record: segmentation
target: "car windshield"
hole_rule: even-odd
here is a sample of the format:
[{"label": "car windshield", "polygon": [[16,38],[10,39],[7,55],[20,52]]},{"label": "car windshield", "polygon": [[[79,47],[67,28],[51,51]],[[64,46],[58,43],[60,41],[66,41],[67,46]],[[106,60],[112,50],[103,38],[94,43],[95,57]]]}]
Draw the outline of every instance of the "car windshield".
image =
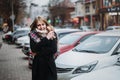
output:
[{"label": "car windshield", "polygon": [[86,52],[92,53],[96,53],[100,54],[101,53],[105,53],[111,50],[112,48],[115,44],[119,38],[118,36],[93,36],[89,38],[74,48],[73,51]]},{"label": "car windshield", "polygon": [[12,34],[14,35],[19,34],[23,33],[21,34],[27,33],[25,34],[29,33],[29,30],[19,30],[21,31],[17,31]]},{"label": "car windshield", "polygon": [[59,40],[59,44],[68,44],[66,45],[71,44],[72,44],[79,39],[81,35],[80,35],[74,34],[76,35],[67,35],[63,37]]},{"label": "car windshield", "polygon": [[91,27],[89,26],[81,26],[80,29],[91,29]]}]

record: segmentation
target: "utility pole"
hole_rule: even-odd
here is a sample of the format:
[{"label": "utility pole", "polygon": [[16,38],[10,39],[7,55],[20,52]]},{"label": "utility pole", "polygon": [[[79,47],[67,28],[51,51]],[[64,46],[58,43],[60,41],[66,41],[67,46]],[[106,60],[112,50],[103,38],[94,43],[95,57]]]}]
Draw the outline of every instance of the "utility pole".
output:
[{"label": "utility pole", "polygon": [[85,12],[85,3],[84,5],[85,1],[83,0],[82,1],[82,6],[84,7],[84,11],[83,22],[83,26],[85,26],[85,15],[86,17]]},{"label": "utility pole", "polygon": [[14,13],[13,0],[11,2],[12,13],[10,17],[12,20],[12,29],[14,32],[14,21],[15,17]]},{"label": "utility pole", "polygon": [[93,27],[92,16],[93,5],[92,4],[92,0],[90,1],[91,5],[91,9],[90,14],[91,14],[90,17],[91,21],[90,24],[92,29]]}]

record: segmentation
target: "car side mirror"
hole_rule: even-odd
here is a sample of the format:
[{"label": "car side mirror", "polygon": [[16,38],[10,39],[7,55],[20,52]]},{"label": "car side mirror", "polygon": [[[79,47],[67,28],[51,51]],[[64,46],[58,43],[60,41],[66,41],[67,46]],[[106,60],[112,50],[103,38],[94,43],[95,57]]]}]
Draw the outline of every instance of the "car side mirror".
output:
[{"label": "car side mirror", "polygon": [[120,55],[120,48],[113,54],[111,55]]},{"label": "car side mirror", "polygon": [[120,54],[120,47],[116,53],[119,54]]}]

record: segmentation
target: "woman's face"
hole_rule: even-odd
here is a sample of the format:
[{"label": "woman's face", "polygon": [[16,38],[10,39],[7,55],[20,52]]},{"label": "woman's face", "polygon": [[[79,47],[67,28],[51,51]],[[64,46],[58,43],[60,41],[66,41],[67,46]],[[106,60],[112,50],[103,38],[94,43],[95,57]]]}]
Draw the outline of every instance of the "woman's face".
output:
[{"label": "woman's face", "polygon": [[37,29],[41,30],[45,30],[46,28],[46,24],[42,21],[38,21],[37,24]]}]

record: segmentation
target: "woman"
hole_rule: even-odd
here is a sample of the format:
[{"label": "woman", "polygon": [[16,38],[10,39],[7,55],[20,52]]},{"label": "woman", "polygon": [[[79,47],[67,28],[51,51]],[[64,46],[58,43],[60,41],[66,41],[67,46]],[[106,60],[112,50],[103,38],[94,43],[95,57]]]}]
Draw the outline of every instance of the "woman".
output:
[{"label": "woman", "polygon": [[30,47],[32,51],[34,54],[34,56],[32,68],[32,80],[57,80],[57,76],[56,67],[54,60],[54,56],[53,58],[54,53],[56,53],[57,49],[57,39],[54,31],[52,26],[44,19],[40,17],[37,17],[33,22],[30,27],[31,27],[31,31],[29,35],[30,37]]}]

